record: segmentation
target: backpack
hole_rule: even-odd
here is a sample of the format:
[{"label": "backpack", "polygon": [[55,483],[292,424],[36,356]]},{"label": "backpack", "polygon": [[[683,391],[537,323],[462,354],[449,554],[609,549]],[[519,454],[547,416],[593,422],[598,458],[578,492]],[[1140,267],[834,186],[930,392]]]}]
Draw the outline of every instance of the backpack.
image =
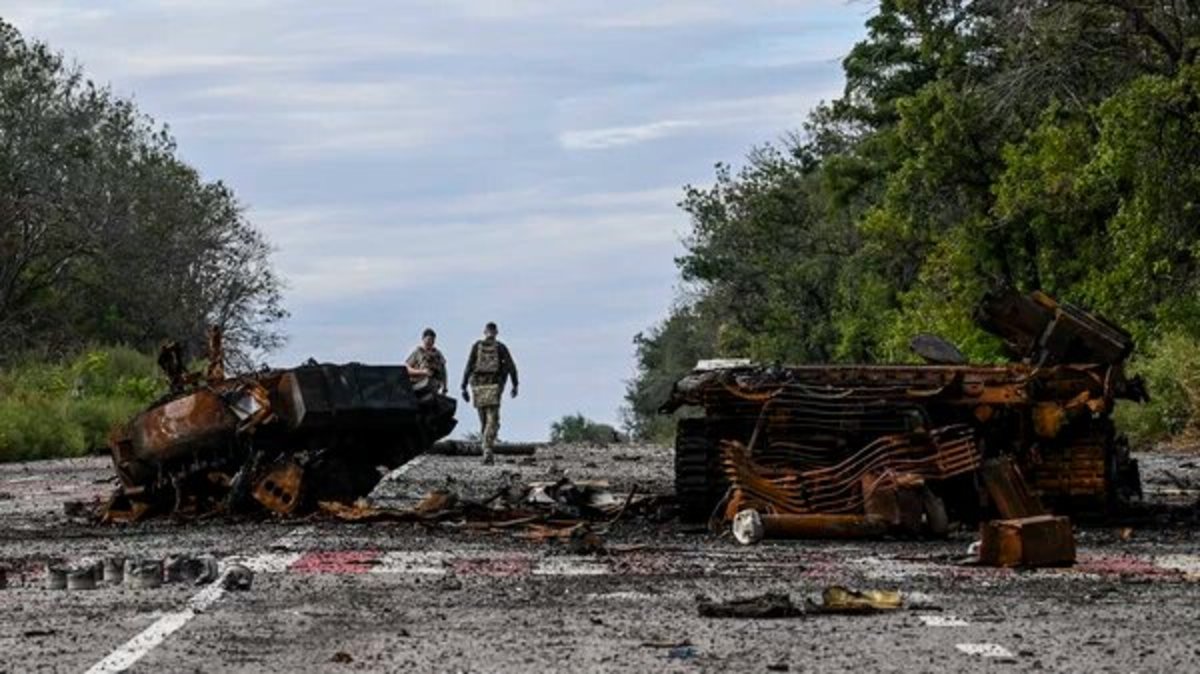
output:
[{"label": "backpack", "polygon": [[476,347],[476,354],[474,372],[480,374],[498,374],[500,371],[500,359],[499,342],[495,341],[489,342],[481,340]]}]

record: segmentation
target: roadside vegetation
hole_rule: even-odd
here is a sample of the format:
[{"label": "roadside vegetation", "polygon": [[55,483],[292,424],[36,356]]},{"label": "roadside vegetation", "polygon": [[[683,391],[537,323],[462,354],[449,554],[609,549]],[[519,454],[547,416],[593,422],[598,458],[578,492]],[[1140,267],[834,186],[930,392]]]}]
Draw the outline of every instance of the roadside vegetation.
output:
[{"label": "roadside vegetation", "polygon": [[991,284],[1004,281],[1022,290],[1039,289],[1107,316],[1133,332],[1139,353],[1130,367],[1147,377],[1154,402],[1121,410],[1119,422],[1138,444],[1150,443],[1197,427],[1200,413],[1200,6],[1138,0],[883,0],[867,23],[868,35],[842,62],[847,85],[841,98],[820,105],[795,132],[774,143],[751,149],[739,168],[718,164],[713,184],[685,187],[681,207],[692,217],[685,253],[677,261],[684,289],[667,319],[634,338],[640,372],[627,388],[626,424],[638,437],[669,438],[673,425],[654,414],[668,387],[699,358],[741,356],[768,362],[913,362],[907,343],[918,332],[932,332],[955,342],[969,358],[986,363],[1004,358],[997,341],[973,325],[972,309]]},{"label": "roadside vegetation", "polygon": [[567,415],[552,423],[550,431],[550,441],[554,443],[577,443],[601,445],[606,445],[619,441],[621,437],[617,430],[610,425],[593,421],[580,413]]},{"label": "roadside vegetation", "polygon": [[165,392],[165,386],[154,359],[129,348],[112,347],[89,349],[74,358],[55,363],[37,360],[18,362],[0,368],[0,461],[17,461],[65,456],[78,456],[106,445],[108,434],[114,425],[124,421]]},{"label": "roadside vegetation", "polygon": [[207,324],[222,325],[231,366],[238,368],[281,343],[282,285],[269,263],[271,248],[259,230],[246,219],[233,191],[219,181],[209,181],[178,158],[170,132],[108,89],[94,83],[45,44],[25,40],[14,27],[0,20],[0,461],[76,455],[103,444],[110,428],[161,394],[153,354],[163,339],[180,340],[193,358],[202,354]]}]

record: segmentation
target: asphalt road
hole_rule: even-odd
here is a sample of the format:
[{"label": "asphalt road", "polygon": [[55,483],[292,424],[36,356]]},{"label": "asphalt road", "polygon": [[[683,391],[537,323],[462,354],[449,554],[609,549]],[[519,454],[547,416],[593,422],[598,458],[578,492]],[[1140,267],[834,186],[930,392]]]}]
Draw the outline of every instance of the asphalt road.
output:
[{"label": "asphalt road", "polygon": [[[162,520],[134,526],[98,528],[70,522],[63,514],[63,500],[93,498],[108,492],[108,467],[98,459],[0,465],[0,565],[7,570],[8,587],[0,590],[0,672],[168,671],[686,671],[697,670],[774,671],[1200,671],[1200,539],[1192,527],[1135,528],[1127,539],[1111,528],[1079,530],[1079,563],[1073,568],[1021,572],[961,565],[973,532],[961,532],[948,541],[855,543],[774,542],[743,548],[727,538],[690,532],[675,522],[621,521],[607,535],[609,555],[569,555],[561,544],[527,541],[508,535],[433,530],[409,524],[348,524],[325,521],[173,524]],[[390,477],[375,493],[380,502],[403,503],[447,482],[464,493],[485,492],[513,471],[524,481],[566,475],[649,492],[669,491],[671,452],[655,447],[547,447],[531,460],[514,456],[488,468],[469,457],[425,457]],[[90,591],[48,590],[42,581],[46,562],[116,555],[161,557],[175,553],[214,554],[225,564],[238,559],[257,571],[250,591],[170,584],[147,590],[105,587]],[[696,596],[726,599],[769,591],[789,593],[798,603],[834,585],[901,590],[908,604],[902,611],[862,616],[813,615],[773,620],[701,618]],[[1144,461],[1149,498],[1179,502],[1195,501],[1195,461],[1171,456]]]}]

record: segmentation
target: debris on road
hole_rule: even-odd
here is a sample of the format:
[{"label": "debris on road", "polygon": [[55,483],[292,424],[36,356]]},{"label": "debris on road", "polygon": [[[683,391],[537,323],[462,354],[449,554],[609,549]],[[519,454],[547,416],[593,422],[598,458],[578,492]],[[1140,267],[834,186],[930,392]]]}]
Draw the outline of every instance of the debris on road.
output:
[{"label": "debris on road", "polygon": [[[992,513],[1005,520],[1041,514],[1044,502],[1054,513],[1093,518],[1112,515],[1112,506],[1141,496],[1138,468],[1110,419],[1116,400],[1146,400],[1142,380],[1125,376],[1124,365],[1133,348],[1131,335],[1105,320],[1037,291],[1025,296],[1005,287],[986,296],[976,314],[980,325],[1003,339],[1015,362],[1001,365],[967,365],[953,347],[927,335],[913,344],[929,365],[853,365],[761,366],[745,361],[703,363],[676,384],[661,411],[670,414],[684,407],[703,410],[703,417],[680,419],[676,436],[676,494],[682,517],[695,522],[714,515],[727,524],[747,510],[757,511],[764,527],[760,533],[744,518],[741,538],[789,536],[942,536],[954,522],[976,522]],[[820,520],[816,516],[841,516],[849,519]],[[1014,482],[1013,475],[1027,477],[1028,484]],[[979,511],[981,491],[987,505]]]},{"label": "debris on road", "polygon": [[832,586],[823,591],[822,602],[818,604],[809,600],[806,605],[809,612],[818,613],[847,614],[863,614],[897,610],[903,607],[903,600],[900,592],[892,590],[856,590],[840,586]]},{"label": "debris on road", "polygon": [[48,565],[46,569],[45,583],[46,589],[53,590],[63,590],[67,589],[67,570],[59,566],[52,565]]},{"label": "debris on road", "polygon": [[247,591],[251,589],[254,574],[250,569],[241,564],[234,564],[229,567],[221,578],[221,585],[225,590],[234,591]]},{"label": "debris on road", "polygon": [[739,618],[762,619],[788,618],[803,615],[804,611],[795,605],[787,594],[779,593],[767,593],[760,595],[723,601],[716,601],[703,597],[698,599],[698,607],[699,615],[712,618]]},{"label": "debris on road", "polygon": [[102,578],[105,584],[118,586],[124,583],[125,558],[121,557],[106,557],[102,563]]},{"label": "debris on road", "polygon": [[867,515],[786,514],[774,515],[761,515],[755,510],[742,510],[735,517],[731,526],[735,539],[741,544],[754,544],[765,538],[772,539],[862,539],[881,538],[889,529],[887,521],[879,517]]},{"label": "debris on road", "polygon": [[[565,477],[553,482],[538,481],[522,485],[510,481],[485,500],[473,501],[461,497],[452,490],[453,481],[447,480],[446,486],[430,491],[420,502],[409,508],[379,507],[362,498],[350,505],[336,502],[319,502],[320,512],[342,521],[358,523],[381,522],[406,522],[455,530],[509,532],[530,540],[563,542],[569,550],[581,554],[601,554],[605,552],[604,536],[608,527],[627,513],[654,514],[663,500],[657,496],[639,494],[635,490],[623,495],[613,493],[604,481],[575,482]],[[595,529],[591,523],[602,523],[605,528]]]},{"label": "debris on road", "polygon": [[302,367],[226,377],[220,330],[213,328],[210,333],[207,371],[187,373],[181,347],[173,342],[165,344],[158,358],[171,383],[171,393],[115,431],[110,438],[112,461],[121,484],[102,514],[107,522],[138,520],[151,514],[168,513],[180,518],[259,509],[285,516],[312,510],[318,501],[350,502],[369,493],[381,477],[378,467],[394,468],[418,455],[454,429],[456,401],[431,389],[424,380],[414,384],[405,366],[333,365],[310,361]]},{"label": "debris on road", "polygon": [[66,573],[66,579],[67,589],[72,590],[91,590],[96,589],[96,566],[90,563],[83,566],[69,569]]},{"label": "debris on road", "polygon": [[1076,555],[1075,542],[1070,522],[1066,517],[1047,515],[1038,515],[1024,518],[989,521],[982,526],[982,537],[979,552],[979,559],[982,564],[1003,567],[1029,567],[1068,566],[1074,564]]},{"label": "debris on road", "polygon": [[215,581],[218,576],[218,564],[216,558],[210,555],[195,557],[188,555],[178,555],[167,558],[164,563],[164,570],[167,582],[178,582],[196,585],[204,585]]},{"label": "debris on road", "polygon": [[123,574],[125,586],[136,589],[152,589],[160,587],[163,581],[163,564],[161,560],[132,558],[126,560]]}]

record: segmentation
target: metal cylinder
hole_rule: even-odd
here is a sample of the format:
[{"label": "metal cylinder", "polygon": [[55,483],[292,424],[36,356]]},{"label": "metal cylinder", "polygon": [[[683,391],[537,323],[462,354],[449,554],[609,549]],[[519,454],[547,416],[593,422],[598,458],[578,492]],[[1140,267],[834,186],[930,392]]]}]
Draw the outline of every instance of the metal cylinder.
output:
[{"label": "metal cylinder", "polygon": [[68,589],[73,590],[92,590],[96,588],[96,582],[95,565],[89,564],[81,567],[72,569],[66,572],[66,584]]},{"label": "metal cylinder", "polygon": [[160,587],[163,581],[163,565],[161,560],[152,560],[130,559],[126,561],[124,572],[124,582],[126,587],[137,589],[150,589]]},{"label": "metal cylinder", "polygon": [[122,557],[110,557],[103,560],[103,569],[102,573],[103,581],[109,585],[122,585],[124,578],[124,571],[125,559]]},{"label": "metal cylinder", "polygon": [[67,574],[64,568],[52,566],[47,566],[45,580],[47,589],[54,590],[62,590],[67,588]]}]

